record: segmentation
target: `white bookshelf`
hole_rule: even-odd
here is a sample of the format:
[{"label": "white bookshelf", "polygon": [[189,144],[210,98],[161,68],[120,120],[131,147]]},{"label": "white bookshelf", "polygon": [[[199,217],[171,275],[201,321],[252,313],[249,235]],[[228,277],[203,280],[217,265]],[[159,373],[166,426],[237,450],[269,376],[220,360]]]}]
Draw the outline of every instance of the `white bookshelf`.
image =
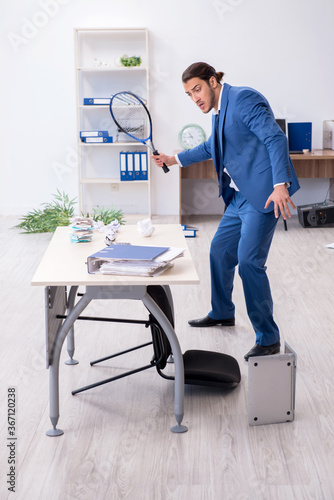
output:
[{"label": "white bookshelf", "polygon": [[[84,98],[108,98],[119,91],[132,91],[149,102],[149,77],[148,32],[147,28],[120,28],[114,29],[80,28],[75,30],[75,52],[77,111],[77,119],[79,198],[80,211],[87,213],[97,206],[107,208],[122,209],[125,215],[137,215],[141,218],[151,217],[151,187],[150,150],[122,133],[118,133],[110,114],[109,105],[84,105]],[[147,151],[148,161],[148,180],[120,181],[120,151]],[[113,143],[91,144],[80,142],[80,131],[107,130],[113,138]],[[139,67],[122,67],[119,58],[125,54],[130,56],[141,56],[142,62]]]}]

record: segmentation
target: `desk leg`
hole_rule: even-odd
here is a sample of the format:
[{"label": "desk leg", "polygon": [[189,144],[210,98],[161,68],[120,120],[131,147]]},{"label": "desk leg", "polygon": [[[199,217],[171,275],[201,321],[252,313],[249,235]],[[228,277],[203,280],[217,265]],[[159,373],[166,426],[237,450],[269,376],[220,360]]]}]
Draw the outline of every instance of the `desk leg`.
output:
[{"label": "desk leg", "polygon": [[167,336],[171,346],[173,354],[175,367],[175,384],[174,388],[175,392],[174,400],[175,408],[175,417],[177,422],[176,426],[171,427],[171,431],[175,433],[181,433],[185,432],[189,429],[181,424],[184,413],[184,368],[182,351],[175,332],[167,318],[151,297],[147,294],[141,299],[147,308],[155,317],[161,325]]},{"label": "desk leg", "polygon": [[[79,361],[73,359],[73,357],[75,349],[74,326],[74,324],[67,335],[67,350],[69,357],[69,359],[65,361],[65,364],[70,365],[75,365],[79,363]],[[68,315],[71,311],[73,309],[78,288],[78,286],[71,286],[68,299],[67,305],[67,309],[66,314]]]},{"label": "desk leg", "polygon": [[[163,285],[163,287],[167,295],[172,312],[173,319],[174,317],[175,319],[174,310],[174,306],[172,294],[169,286],[165,285]],[[167,363],[173,364],[174,362],[173,354],[170,354],[170,355],[167,360]]]},{"label": "desk leg", "polygon": [[71,329],[75,321],[92,300],[85,294],[73,308],[60,328],[58,332],[53,346],[52,347],[52,357],[49,368],[49,387],[50,409],[50,418],[53,428],[45,433],[49,436],[58,436],[63,434],[62,430],[56,428],[59,417],[59,366],[61,350],[65,339],[68,333]]}]

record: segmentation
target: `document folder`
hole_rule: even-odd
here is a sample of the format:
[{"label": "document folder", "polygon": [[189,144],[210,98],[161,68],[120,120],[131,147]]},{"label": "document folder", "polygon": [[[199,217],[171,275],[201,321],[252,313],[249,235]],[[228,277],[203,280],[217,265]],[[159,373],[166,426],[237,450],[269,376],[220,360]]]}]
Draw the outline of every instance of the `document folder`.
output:
[{"label": "document folder", "polygon": [[126,153],[127,157],[127,180],[129,181],[133,181],[134,179],[134,169],[133,162],[134,164],[133,154],[132,152],[128,152]]},{"label": "document folder", "polygon": [[112,136],[104,137],[100,136],[102,137],[84,137],[82,138],[82,142],[89,143],[113,143],[113,138]]},{"label": "document folder", "polygon": [[92,130],[90,131],[80,131],[80,138],[82,139],[86,137],[107,137],[109,136],[109,132],[104,130]]},{"label": "document folder", "polygon": [[136,152],[133,154],[134,158],[134,180],[141,180],[141,154],[140,152]]},{"label": "document folder", "polygon": [[305,148],[311,151],[312,147],[312,122],[297,122],[295,123],[288,123],[288,135],[289,151],[302,152]]},{"label": "document folder", "polygon": [[121,181],[125,181],[128,180],[127,161],[127,153],[125,152],[120,152],[120,179]]},{"label": "document folder", "polygon": [[147,157],[147,153],[145,152],[141,152],[141,180],[148,180]]},{"label": "document folder", "polygon": [[111,100],[111,98],[84,98],[83,102],[85,106],[86,105],[109,105]]},{"label": "document folder", "polygon": [[144,262],[150,262],[168,250],[170,247],[135,246],[137,245],[111,245],[88,257],[87,262],[88,272],[92,274],[97,272],[103,263],[108,262],[116,263],[119,262],[128,262],[132,263],[137,261]]}]

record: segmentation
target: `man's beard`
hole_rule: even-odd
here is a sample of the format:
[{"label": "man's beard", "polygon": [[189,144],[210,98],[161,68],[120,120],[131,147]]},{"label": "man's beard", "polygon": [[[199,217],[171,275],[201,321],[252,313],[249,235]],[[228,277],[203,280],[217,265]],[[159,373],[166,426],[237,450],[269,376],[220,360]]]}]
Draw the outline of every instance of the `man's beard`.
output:
[{"label": "man's beard", "polygon": [[208,112],[207,110],[205,114],[210,112],[213,108],[215,103],[215,95],[214,91],[210,86],[209,91],[210,89],[210,96],[209,107]]}]

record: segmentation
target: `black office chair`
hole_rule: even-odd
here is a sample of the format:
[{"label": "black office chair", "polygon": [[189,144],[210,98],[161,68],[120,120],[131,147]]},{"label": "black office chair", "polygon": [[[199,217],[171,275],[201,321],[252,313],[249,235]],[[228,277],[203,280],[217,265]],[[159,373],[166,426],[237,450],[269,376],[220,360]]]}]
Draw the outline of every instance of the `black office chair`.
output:
[{"label": "black office chair", "polygon": [[[217,352],[200,350],[188,350],[183,354],[185,383],[195,385],[213,386],[223,388],[234,388],[240,383],[241,377],[239,365],[236,359],[229,355]],[[172,354],[171,346],[167,337],[160,324],[150,312],[148,321],[138,321],[138,323],[143,323],[151,328],[152,341],[92,362],[91,366],[106,360],[149,345],[153,344],[153,356],[149,364],[121,374],[81,388],[71,392],[73,395],[87,390],[119,379],[150,368],[155,367],[160,376],[166,379],[174,380],[174,376],[168,375],[163,372]],[[151,285],[146,288],[148,293],[164,313],[174,328],[174,320],[172,308],[167,295],[166,291],[163,286],[157,285]]]}]

